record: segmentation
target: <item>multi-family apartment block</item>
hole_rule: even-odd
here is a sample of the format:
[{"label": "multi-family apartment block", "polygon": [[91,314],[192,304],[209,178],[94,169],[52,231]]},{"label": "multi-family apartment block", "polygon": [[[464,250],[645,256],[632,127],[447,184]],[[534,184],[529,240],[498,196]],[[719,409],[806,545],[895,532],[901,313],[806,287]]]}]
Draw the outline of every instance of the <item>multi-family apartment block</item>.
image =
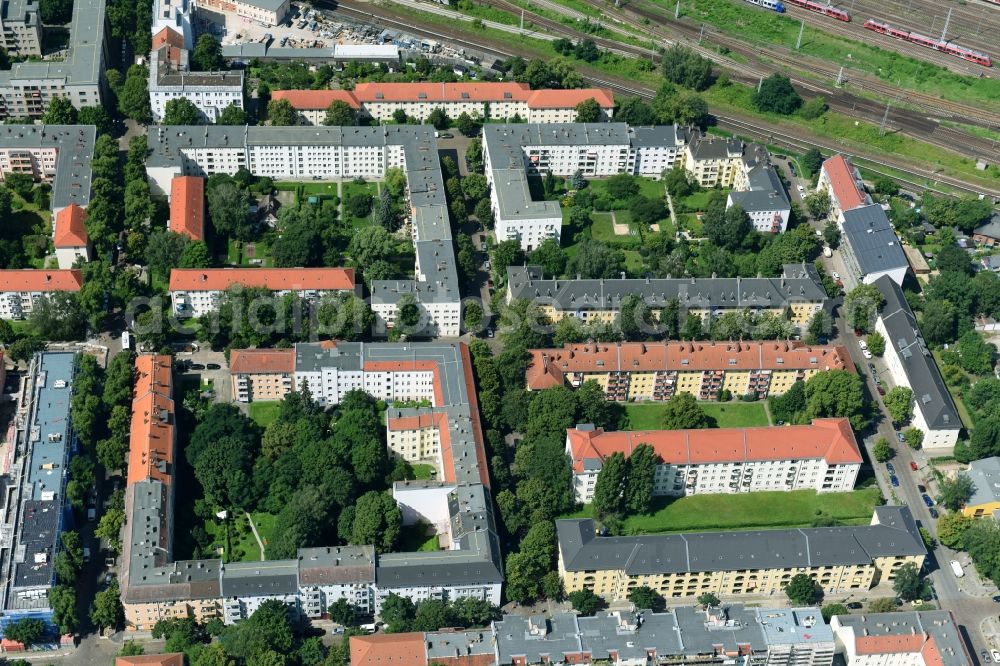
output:
[{"label": "multi-family apartment block", "polygon": [[128,625],[137,630],[147,630],[161,619],[187,617],[203,622],[216,617],[230,624],[250,616],[266,599],[279,599],[290,605],[297,616],[320,617],[334,601],[344,598],[366,611],[371,609],[371,586],[374,582],[374,551],[370,546],[299,549],[297,560],[227,563],[217,560],[173,561],[174,500],[176,429],[170,357],[146,354],[137,357],[128,467],[121,579],[122,600]]},{"label": "multi-family apartment block", "polygon": [[622,401],[667,400],[677,393],[689,393],[701,400],[715,400],[724,388],[734,395],[753,394],[760,398],[783,394],[797,381],[805,381],[818,372],[830,370],[854,370],[854,366],[845,346],[808,346],[798,341],[766,341],[762,342],[691,342],[566,344],[562,349],[529,349],[530,359],[526,374],[527,388],[532,391],[566,384],[575,388],[590,380],[597,381],[609,400]]},{"label": "multi-family apartment block", "polygon": [[93,126],[33,125],[0,125],[0,183],[6,173],[18,173],[30,175],[37,181],[51,182],[51,209],[54,216],[71,203],[85,209],[89,203],[91,194],[91,162],[93,158],[97,129]]},{"label": "multi-family apartment block", "polygon": [[606,432],[587,423],[567,431],[566,452],[573,467],[575,496],[578,502],[591,503],[598,476],[606,459],[617,452],[629,457],[637,446],[646,445],[651,447],[658,461],[653,480],[652,495],[657,496],[680,496],[711,493],[731,493],[812,489],[818,492],[852,491],[863,458],[847,418],[833,419],[814,419],[811,425],[769,427],[689,430],[628,431]]},{"label": "multi-family apartment block", "polygon": [[272,92],[272,99],[285,99],[291,104],[305,124],[322,125],[329,105],[337,100],[347,103],[362,117],[383,121],[392,119],[395,112],[401,110],[422,122],[436,109],[441,109],[452,119],[464,113],[482,118],[511,119],[517,116],[527,123],[573,123],[577,115],[576,105],[592,98],[601,107],[602,120],[610,121],[614,110],[614,99],[610,90],[598,88],[559,90],[549,89],[533,90],[525,83],[505,82],[402,83],[361,82],[352,90],[280,90]]},{"label": "multi-family apartment block", "polygon": [[713,317],[732,310],[784,315],[790,312],[790,321],[800,327],[806,326],[814,314],[822,309],[829,300],[813,264],[786,264],[781,278],[593,279],[569,279],[545,278],[542,268],[537,266],[508,266],[507,303],[519,299],[528,299],[535,303],[550,322],[557,322],[566,317],[576,317],[585,322],[614,322],[619,315],[622,302],[629,295],[638,295],[655,318],[659,318],[661,312],[673,299],[686,316],[699,315],[706,326]]},{"label": "multi-family apartment block", "polygon": [[265,289],[279,297],[288,294],[293,294],[310,301],[317,301],[326,296],[355,290],[354,270],[350,268],[222,268],[218,269],[171,269],[169,289],[174,312],[179,316],[198,317],[217,310],[226,291],[237,286],[246,289]]},{"label": "multi-family apartment block", "polygon": [[[244,83],[242,71],[189,72],[187,52],[181,51],[168,39],[159,48],[155,48],[150,55],[149,95],[152,114],[155,122],[163,121],[168,101],[183,98],[195,105],[205,122],[215,123],[223,110],[230,106],[242,109],[244,105]],[[170,33],[172,28],[164,28],[165,32]]]},{"label": "multi-family apartment block", "polygon": [[817,192],[824,191],[829,195],[831,203],[831,217],[839,222],[843,222],[843,213],[852,209],[871,204],[872,200],[866,191],[860,174],[850,161],[842,155],[836,155],[823,162],[817,184]]},{"label": "multi-family apartment block", "polygon": [[[76,108],[101,105],[106,57],[105,32],[105,0],[80,0],[73,3],[69,51],[65,59],[58,61],[26,61],[15,63],[10,70],[0,72],[0,119],[16,117],[40,118],[53,97],[67,97]],[[25,30],[25,39],[30,41],[29,30]]]},{"label": "multi-family apartment block", "polygon": [[[263,389],[268,374],[286,377],[293,366],[295,383],[305,383],[321,405],[335,404],[350,390],[362,389],[381,399],[431,405],[427,407],[398,407],[388,419],[390,428],[403,429],[406,418],[415,417],[414,430],[429,416],[438,415],[440,447],[434,459],[438,481],[397,483],[392,490],[408,525],[419,520],[438,527],[442,550],[436,552],[375,554],[371,546],[300,548],[297,560],[222,564],[219,560],[174,561],[166,534],[170,534],[171,501],[162,488],[173,479],[133,480],[134,459],[148,477],[172,473],[165,456],[142,456],[135,420],[147,417],[172,424],[172,412],[164,407],[148,409],[134,403],[132,455],[130,460],[126,528],[128,576],[123,575],[123,598],[129,625],[141,630],[166,617],[220,618],[229,624],[249,616],[266,599],[280,599],[300,615],[319,618],[336,599],[345,598],[369,612],[378,612],[386,595],[395,594],[415,600],[473,597],[499,604],[503,577],[498,540],[488,493],[489,479],[468,348],[462,344],[420,343],[404,344],[327,343],[298,345],[292,350],[273,350],[274,354],[289,352],[290,366],[281,366],[282,357],[261,357],[251,350],[233,351],[234,390],[241,400],[278,399],[287,392],[286,383],[279,380],[270,394]],[[253,376],[254,387],[241,394],[240,377]],[[160,447],[167,438],[158,437]]]},{"label": "multi-family apartment block", "polygon": [[290,0],[200,0],[199,5],[209,9],[232,13],[247,20],[256,22],[266,27],[276,26],[283,21],[290,8]]},{"label": "multi-family apartment block", "polygon": [[830,625],[835,639],[837,652],[843,654],[847,666],[971,666],[975,663],[967,650],[962,633],[951,611],[912,611],[906,612],[853,614],[832,616]]},{"label": "multi-family apartment block", "polygon": [[66,517],[69,510],[64,503],[68,464],[76,447],[70,421],[70,401],[73,389],[74,353],[48,353],[35,354],[18,397],[18,418],[12,421],[12,433],[8,445],[11,449],[3,458],[0,476],[5,488],[5,536],[8,546],[0,551],[0,607],[3,617],[0,632],[11,622],[28,618],[43,620],[50,635],[58,633],[46,592],[56,585],[55,560],[62,548],[61,532],[68,528]]},{"label": "multi-family apartment block", "polygon": [[91,257],[91,249],[88,234],[86,228],[86,211],[76,204],[71,204],[57,212],[54,219],[53,240],[59,269],[70,269],[79,261],[89,261]]},{"label": "multi-family apartment block", "polygon": [[281,400],[289,392],[298,388],[294,385],[295,363],[295,355],[293,349],[243,349],[231,351],[229,363],[233,391],[232,395],[240,402],[271,401]]},{"label": "multi-family apartment block", "polygon": [[727,208],[737,204],[747,213],[755,230],[766,233],[778,233],[786,231],[791,209],[790,200],[776,171],[770,163],[767,151],[761,146],[754,146],[737,166],[733,184],[733,190],[728,194]]},{"label": "multi-family apartment block", "polygon": [[841,253],[845,266],[857,279],[866,284],[872,283],[882,276],[887,276],[901,286],[907,272],[909,265],[901,244],[884,211],[879,204],[870,204],[843,211],[840,216],[842,236]]},{"label": "multi-family apartment block", "polygon": [[926,449],[938,449],[954,447],[963,426],[955,405],[936,364],[920,332],[916,318],[905,298],[900,285],[888,276],[882,276],[873,283],[881,293],[885,300],[874,326],[885,339],[886,349],[883,357],[894,385],[911,388],[914,396],[912,426],[922,430],[925,436],[922,445]]},{"label": "multi-family apartment block", "polygon": [[646,609],[603,611],[591,616],[559,611],[551,615],[505,615],[485,630],[418,632],[350,637],[351,666],[380,666],[407,657],[406,664],[453,666],[522,666],[557,663],[605,663],[619,666],[687,660],[703,663],[728,663],[741,658],[762,666],[830,666],[835,650],[833,634],[817,608],[787,608],[747,609],[741,603],[709,608],[679,607],[658,614]]},{"label": "multi-family apartment block", "polygon": [[804,573],[812,577],[827,594],[866,590],[879,583],[891,582],[900,567],[910,562],[920,568],[927,553],[911,512],[907,506],[876,506],[870,526],[864,526],[738,531],[610,537],[599,536],[593,520],[556,520],[559,550],[558,568],[567,593],[587,589],[610,600],[625,599],[634,585],[648,586],[666,598],[695,597],[707,592],[718,595],[779,594],[795,575]]},{"label": "multi-family apartment block", "polygon": [[739,139],[710,136],[694,130],[686,146],[683,165],[685,169],[693,175],[695,180],[701,187],[710,188],[718,186],[724,188],[733,186],[743,165],[744,145]]},{"label": "multi-family apartment block", "polygon": [[484,127],[483,138],[485,173],[491,188],[490,195],[498,241],[517,239],[525,251],[536,248],[546,238],[560,239],[562,216],[558,202],[531,200],[527,177],[547,174],[567,176],[580,172],[584,177],[601,177],[624,173],[658,178],[676,162],[687,141],[688,131],[674,126],[630,127],[623,123],[571,124],[489,124]]},{"label": "multi-family apartment block", "polygon": [[82,271],[73,269],[59,270],[12,269],[8,270],[0,270],[0,319],[22,320],[27,318],[41,299],[60,292],[78,292],[82,286]]},{"label": "multi-family apartment block", "polygon": [[0,9],[0,25],[2,29],[4,40],[3,46],[10,55],[23,57],[30,56],[41,56],[42,34],[42,22],[40,16],[38,3],[30,0],[16,0],[11,2],[4,3]]},{"label": "multi-family apartment block", "polygon": [[1000,519],[1000,474],[1000,457],[994,456],[970,462],[966,473],[973,483],[975,489],[971,497],[967,500],[962,508],[962,514],[971,517],[993,516]]},{"label": "multi-family apartment block", "polygon": [[186,236],[194,241],[205,241],[205,198],[204,193],[205,179],[197,176],[177,176],[171,180],[169,200],[170,206],[169,230]]},{"label": "multi-family apartment block", "polygon": [[278,180],[362,178],[382,178],[389,167],[401,167],[406,174],[412,235],[416,252],[415,280],[376,280],[371,283],[371,306],[376,315],[376,331],[383,334],[395,325],[400,300],[411,297],[419,304],[420,321],[413,333],[450,337],[458,336],[461,324],[461,302],[446,197],[432,128],[428,126],[333,127],[267,127],[179,126],[150,128],[148,136],[151,154],[146,163],[152,191],[165,196],[174,177],[181,175],[207,176],[216,173],[235,174],[240,168]]}]

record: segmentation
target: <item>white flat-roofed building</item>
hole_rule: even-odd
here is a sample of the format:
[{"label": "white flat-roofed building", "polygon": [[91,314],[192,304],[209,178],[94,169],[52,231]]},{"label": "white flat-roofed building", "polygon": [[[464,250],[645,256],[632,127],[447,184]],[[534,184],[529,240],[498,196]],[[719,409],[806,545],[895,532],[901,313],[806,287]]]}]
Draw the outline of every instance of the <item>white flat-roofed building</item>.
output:
[{"label": "white flat-roofed building", "polygon": [[569,176],[579,172],[590,179],[625,173],[657,177],[674,165],[686,140],[687,131],[670,126],[631,129],[623,123],[601,123],[597,124],[566,123],[562,124],[489,124],[484,127],[483,139],[485,171],[490,187],[490,198],[495,221],[497,241],[517,239],[525,251],[531,251],[547,238],[560,239],[562,215],[558,202],[532,201],[527,178],[548,173]]},{"label": "white flat-roofed building", "polygon": [[9,0],[3,3],[0,13],[0,27],[3,33],[4,45],[10,56],[42,56],[42,22],[40,16],[39,4],[30,0]]},{"label": "white flat-roofed building", "polygon": [[231,13],[248,20],[256,22],[266,27],[276,26],[283,20],[289,10],[291,0],[198,0],[198,5],[222,12]]},{"label": "white flat-roofed building", "polygon": [[906,612],[853,614],[832,616],[830,625],[836,642],[837,652],[843,654],[847,666],[972,666],[975,662],[971,659],[959,627],[951,611],[912,611]]},{"label": "white flat-roofed building", "polygon": [[885,275],[898,284],[902,284],[909,266],[905,253],[902,248],[900,241],[881,206],[877,204],[869,204],[843,211],[840,216],[842,236],[841,253],[846,267],[863,283],[870,284]]}]

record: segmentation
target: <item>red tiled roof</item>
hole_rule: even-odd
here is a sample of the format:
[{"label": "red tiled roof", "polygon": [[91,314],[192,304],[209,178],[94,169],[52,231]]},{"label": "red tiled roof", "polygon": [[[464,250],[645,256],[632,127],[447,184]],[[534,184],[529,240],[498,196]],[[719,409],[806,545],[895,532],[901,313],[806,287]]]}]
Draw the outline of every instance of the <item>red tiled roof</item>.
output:
[{"label": "red tiled roof", "polygon": [[15,291],[34,292],[79,291],[82,285],[82,272],[76,269],[56,270],[17,269],[13,270],[0,270],[0,292]]},{"label": "red tiled roof", "polygon": [[583,472],[585,459],[605,459],[618,451],[628,456],[640,444],[650,445],[661,461],[674,464],[693,464],[801,459],[823,459],[829,464],[863,463],[861,453],[848,419],[844,418],[814,419],[811,425],[718,429],[603,432],[600,428],[588,432],[569,428],[567,434],[574,471]]},{"label": "red tiled roof", "polygon": [[350,636],[350,661],[352,666],[426,666],[427,662],[423,636],[422,632],[410,632],[395,634],[380,634],[365,636]]},{"label": "red tiled roof", "polygon": [[850,210],[866,204],[865,194],[859,190],[854,178],[853,169],[844,156],[839,154],[824,161],[821,168],[825,171],[830,182],[833,195],[842,211]]},{"label": "red tiled roof", "polygon": [[612,92],[608,89],[593,88],[589,89],[568,89],[564,90],[546,89],[533,91],[527,100],[529,108],[537,109],[554,108],[574,108],[581,102],[593,98],[604,109],[610,109],[614,107],[614,100]]},{"label": "red tiled roof", "polygon": [[278,90],[272,92],[271,98],[275,100],[283,99],[288,101],[295,110],[326,110],[334,100],[346,101],[354,110],[360,107],[359,101],[351,91],[341,90]]},{"label": "red tiled roof", "polygon": [[251,349],[231,350],[230,355],[230,374],[257,374],[294,373],[295,369],[295,351],[292,347],[287,349]]},{"label": "red tiled roof", "polygon": [[145,655],[124,657],[116,657],[115,666],[184,666],[184,653],[168,653],[166,654]]},{"label": "red tiled roof", "polygon": [[76,204],[71,204],[58,212],[55,218],[54,244],[55,248],[73,248],[86,246],[88,242],[88,236],[85,224],[87,215],[85,210]]},{"label": "red tiled roof", "polygon": [[913,653],[920,652],[927,638],[925,634],[901,634],[857,636],[855,640],[856,654],[863,655]]},{"label": "red tiled roof", "polygon": [[563,348],[529,350],[531,357],[526,375],[528,388],[534,390],[562,385],[565,373],[581,372],[588,373],[671,370],[683,371],[702,370],[736,371],[758,369],[813,369],[822,370],[845,369],[854,372],[854,366],[846,349],[841,346],[806,346],[802,341],[766,341],[762,342],[689,342],[598,344],[566,344]]},{"label": "red tiled roof", "polygon": [[176,233],[183,234],[196,241],[204,240],[204,179],[196,176],[179,176],[172,179],[171,184],[169,229]]},{"label": "red tiled roof", "polygon": [[166,46],[166,57],[168,61],[174,65],[179,65],[184,48],[184,37],[169,27],[165,27],[152,37],[152,51],[157,51]]},{"label": "red tiled roof", "polygon": [[248,288],[263,288],[273,291],[296,290],[316,290],[320,291],[339,290],[353,290],[355,285],[354,268],[224,268],[222,269],[172,269],[169,284],[169,291],[223,291],[230,287],[238,284]]},{"label": "red tiled roof", "polygon": [[171,484],[173,471],[174,443],[174,403],[172,399],[172,358],[165,355],[143,354],[136,357],[135,365],[137,373],[133,395],[127,479],[127,485],[149,479],[156,479],[167,485]]}]

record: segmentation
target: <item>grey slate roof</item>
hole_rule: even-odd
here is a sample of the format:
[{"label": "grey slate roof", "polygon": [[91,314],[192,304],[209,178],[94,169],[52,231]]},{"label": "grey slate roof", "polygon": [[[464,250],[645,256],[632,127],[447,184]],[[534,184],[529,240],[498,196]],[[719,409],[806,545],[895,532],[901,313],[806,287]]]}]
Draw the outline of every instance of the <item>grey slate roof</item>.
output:
[{"label": "grey slate roof", "polygon": [[7,149],[16,148],[36,149],[45,148],[57,148],[57,155],[51,200],[52,210],[59,209],[74,203],[85,208],[89,203],[91,191],[92,162],[96,137],[96,127],[84,125],[73,126],[63,125],[2,125],[0,129],[0,146]]},{"label": "grey slate roof", "polygon": [[28,61],[15,63],[9,71],[0,71],[0,86],[8,85],[13,81],[45,79],[61,79],[72,85],[98,85],[103,76],[102,72],[106,5],[106,0],[76,0],[73,4],[73,11],[70,28],[69,54],[64,61]]},{"label": "grey slate roof", "polygon": [[901,612],[853,614],[836,616],[839,626],[853,628],[855,637],[865,637],[923,635],[933,639],[942,666],[971,666],[973,662],[966,650],[966,644],[961,634],[954,617],[950,611],[906,611]]},{"label": "grey slate roof", "polygon": [[950,430],[962,428],[962,424],[952,399],[937,367],[919,331],[916,320],[899,286],[887,276],[882,276],[873,283],[879,290],[885,299],[880,315],[887,332],[886,343],[893,348],[899,357],[909,385],[913,391],[916,405],[921,411],[929,428],[933,430]]},{"label": "grey slate roof", "polygon": [[755,307],[778,308],[794,302],[824,303],[827,299],[827,295],[812,265],[789,264],[784,267],[783,278],[767,278],[604,279],[565,279],[545,278],[541,266],[508,267],[508,282],[511,299],[526,298],[540,304],[552,305],[558,309],[568,311],[617,309],[624,298],[631,294],[638,294],[648,306],[656,308],[665,306],[669,300],[676,298],[682,307],[709,307],[723,309]]},{"label": "grey slate roof", "polygon": [[729,196],[733,203],[739,205],[747,212],[782,210],[790,208],[790,203],[784,187],[772,165],[764,163],[759,163],[748,172],[749,189],[740,191],[731,191]]},{"label": "grey slate roof", "polygon": [[653,613],[647,609],[607,611],[588,617],[562,611],[548,618],[541,615],[507,615],[492,625],[499,665],[511,664],[516,657],[524,657],[526,663],[540,663],[545,655],[551,663],[569,660],[564,657],[589,653],[592,660],[609,660],[612,652],[624,663],[645,663],[651,653],[657,661],[675,657],[734,656],[738,654],[766,654],[771,646],[824,644],[833,652],[833,634],[817,608],[781,608],[751,609],[739,604],[727,604],[707,611],[691,606],[677,607],[662,613]]},{"label": "grey slate roof", "polygon": [[972,506],[1000,501],[1000,457],[995,456],[974,461],[970,463],[967,474],[975,486],[975,490],[971,498],[966,502],[966,506]]},{"label": "grey slate roof", "polygon": [[568,571],[618,569],[632,575],[825,566],[871,563],[874,557],[892,555],[922,555],[926,552],[909,509],[905,507],[879,507],[876,511],[880,524],[869,526],[674,534],[627,537],[597,537],[592,520],[557,520],[557,533],[563,561]]},{"label": "grey slate roof", "polygon": [[734,138],[717,137],[713,135],[703,135],[699,130],[694,130],[691,135],[690,144],[690,150],[694,160],[720,160],[740,156],[743,152],[744,147],[742,142]]},{"label": "grey slate roof", "polygon": [[844,219],[842,227],[844,238],[849,245],[857,261],[862,274],[865,275],[907,267],[908,263],[897,236],[883,210],[877,203],[842,212]]},{"label": "grey slate roof", "polygon": [[294,560],[282,560],[278,561],[224,563],[221,574],[221,592],[223,597],[240,598],[286,595],[294,595],[297,591],[298,562]]},{"label": "grey slate roof", "polygon": [[687,142],[689,134],[689,129],[673,125],[659,125],[655,126],[629,126],[628,131],[631,145],[638,148],[645,147],[654,147],[683,144]]},{"label": "grey slate roof", "polygon": [[976,228],[973,233],[980,235],[986,236],[1000,241],[1000,213],[994,213],[989,221]]}]

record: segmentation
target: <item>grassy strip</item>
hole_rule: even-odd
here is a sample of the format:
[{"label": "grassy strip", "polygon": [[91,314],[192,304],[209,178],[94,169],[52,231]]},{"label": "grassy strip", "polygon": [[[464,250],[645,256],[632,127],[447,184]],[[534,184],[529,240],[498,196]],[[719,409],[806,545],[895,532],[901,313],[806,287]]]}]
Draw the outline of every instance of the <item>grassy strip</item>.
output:
[{"label": "grassy strip", "polygon": [[[875,506],[882,502],[877,487],[850,492],[820,494],[810,490],[783,492],[754,492],[752,497],[742,494],[721,494],[701,495],[679,498],[655,498],[653,514],[630,516],[624,520],[624,534],[639,534],[675,532],[789,528],[811,526],[818,516],[831,517],[844,524],[861,525],[869,523]],[[567,518],[592,517],[591,506],[587,505]]]},{"label": "grassy strip", "polygon": [[[731,402],[724,403],[712,402],[703,402],[699,405],[707,415],[715,420],[716,427],[725,428],[768,426],[769,422],[763,403],[753,403]],[[629,430],[655,430],[664,428],[662,424],[664,403],[645,403],[643,404],[629,404],[625,406]]]},{"label": "grassy strip", "polygon": [[252,402],[249,406],[249,418],[263,428],[265,428],[276,420],[280,412],[281,402]]},{"label": "grassy strip", "polygon": [[975,159],[963,156],[897,133],[888,133],[879,137],[879,128],[872,123],[856,120],[835,112],[828,112],[816,120],[807,120],[797,116],[784,116],[756,111],[751,102],[754,91],[748,87],[736,84],[722,85],[716,84],[703,94],[713,109],[743,113],[750,113],[769,122],[806,129],[818,137],[845,143],[859,150],[875,150],[911,160],[923,166],[966,181],[988,187],[996,187],[1000,178],[1000,170],[993,164],[984,172],[977,170]]},{"label": "grassy strip", "polygon": [[[887,83],[895,84],[907,89],[932,94],[942,99],[968,104],[977,104],[987,108],[1000,109],[1000,81],[990,78],[976,78],[957,74],[941,66],[896,53],[871,44],[864,43],[806,26],[800,53],[815,57],[872,75]],[[793,48],[798,38],[801,23],[794,18],[756,9],[741,1],[719,0],[686,0],[682,4],[681,13],[693,20],[714,26],[724,33],[742,40]],[[672,0],[653,0],[653,4],[672,14],[675,4]]]}]

